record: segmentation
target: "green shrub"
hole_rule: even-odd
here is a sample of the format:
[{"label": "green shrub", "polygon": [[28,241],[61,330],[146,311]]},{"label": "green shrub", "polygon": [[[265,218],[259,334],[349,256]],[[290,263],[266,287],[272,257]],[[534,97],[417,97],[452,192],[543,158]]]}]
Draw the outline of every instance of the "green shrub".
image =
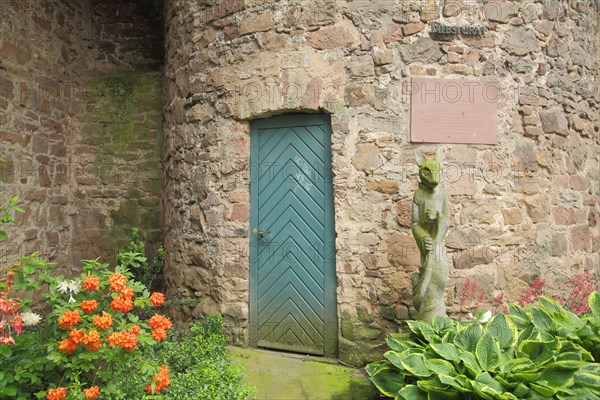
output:
[{"label": "green shrub", "polygon": [[248,387],[241,384],[242,375],[241,366],[232,362],[227,346],[227,338],[222,329],[222,318],[220,314],[209,315],[202,323],[196,322],[192,323],[189,330],[174,330],[166,340],[153,348],[153,356],[157,362],[169,365],[171,373],[171,383],[168,389],[164,394],[164,399],[191,400],[201,399],[222,400],[243,400],[252,396],[252,390]]},{"label": "green shrub", "polygon": [[508,314],[499,313],[486,323],[476,321],[462,322],[442,317],[436,317],[431,325],[420,321],[408,321],[408,325],[414,336],[411,340],[398,334],[386,338],[390,350],[384,354],[385,359],[369,364],[366,369],[371,380],[384,395],[398,399],[414,400],[429,399],[500,399],[513,400],[532,399],[600,399],[600,365],[597,361],[600,348],[600,295],[594,291],[589,297],[590,313],[580,317],[564,309],[558,302],[543,296],[538,297],[539,306],[531,306],[527,310],[517,305],[510,305]]},{"label": "green shrub", "polygon": [[139,232],[137,228],[132,228],[129,242],[127,246],[121,249],[117,255],[117,264],[123,266],[132,273],[134,280],[138,281],[150,289],[154,289],[156,278],[162,273],[164,262],[164,251],[162,247],[158,249],[153,259],[149,263],[145,253],[145,243],[140,240]]},{"label": "green shrub", "polygon": [[57,339],[61,333],[54,326],[43,324],[47,326],[36,326],[35,329],[31,328],[17,337],[14,345],[8,346],[0,345],[0,399],[30,400],[35,394],[40,398],[46,394],[48,382],[59,382],[64,374],[64,369],[58,366],[54,362],[47,358],[47,351],[48,343]]}]

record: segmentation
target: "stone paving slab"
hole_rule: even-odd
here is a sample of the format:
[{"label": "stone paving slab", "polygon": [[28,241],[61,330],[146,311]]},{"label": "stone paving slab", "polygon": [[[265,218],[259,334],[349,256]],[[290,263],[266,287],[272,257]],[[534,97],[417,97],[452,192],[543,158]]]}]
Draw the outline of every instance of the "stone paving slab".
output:
[{"label": "stone paving slab", "polygon": [[256,400],[366,400],[379,399],[378,393],[366,378],[361,370],[339,365],[336,360],[256,349],[229,347],[233,359],[244,364],[244,372],[246,376],[244,383],[256,387]]}]

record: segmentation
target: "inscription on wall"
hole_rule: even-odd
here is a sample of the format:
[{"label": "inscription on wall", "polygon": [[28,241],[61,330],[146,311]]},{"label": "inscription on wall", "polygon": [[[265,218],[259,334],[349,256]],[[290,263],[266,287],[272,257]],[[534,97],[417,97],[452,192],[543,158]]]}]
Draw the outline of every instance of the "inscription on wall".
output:
[{"label": "inscription on wall", "polygon": [[479,35],[483,36],[486,30],[482,27],[466,26],[455,26],[447,25],[436,23],[431,26],[431,34],[442,34],[451,35],[455,34],[468,35]]},{"label": "inscription on wall", "polygon": [[413,77],[409,89],[411,101],[411,122],[410,129],[412,142],[487,144],[497,144],[497,101],[498,91],[496,82],[488,81],[420,78]]}]

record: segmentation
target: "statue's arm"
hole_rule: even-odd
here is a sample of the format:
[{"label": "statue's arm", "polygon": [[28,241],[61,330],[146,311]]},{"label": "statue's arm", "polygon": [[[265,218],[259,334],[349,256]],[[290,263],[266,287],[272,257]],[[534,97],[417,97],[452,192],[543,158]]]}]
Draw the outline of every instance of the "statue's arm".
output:
[{"label": "statue's arm", "polygon": [[449,227],[449,200],[447,192],[444,192],[442,199],[442,204],[441,211],[438,216],[438,224],[436,238],[440,238],[440,239],[444,237]]},{"label": "statue's arm", "polygon": [[412,208],[412,223],[411,223],[413,235],[421,253],[425,250],[427,240],[431,245],[431,237],[425,228],[421,225],[420,220],[419,206],[418,202],[414,198]]}]

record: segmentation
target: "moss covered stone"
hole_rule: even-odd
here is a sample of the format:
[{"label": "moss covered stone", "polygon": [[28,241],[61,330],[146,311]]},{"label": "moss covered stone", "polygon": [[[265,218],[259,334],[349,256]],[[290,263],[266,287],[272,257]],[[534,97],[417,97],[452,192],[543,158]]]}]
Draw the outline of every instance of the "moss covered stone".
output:
[{"label": "moss covered stone", "polygon": [[160,231],[159,216],[161,185],[161,163],[163,142],[162,135],[162,95],[163,79],[160,73],[148,72],[133,72],[92,78],[86,84],[81,133],[81,142],[91,150],[94,156],[93,165],[85,169],[97,178],[98,187],[88,187],[88,193],[101,193],[94,197],[97,207],[106,209],[107,221],[99,228],[104,229],[103,236],[117,248],[120,243],[127,240],[127,232],[134,226],[150,231]]}]

